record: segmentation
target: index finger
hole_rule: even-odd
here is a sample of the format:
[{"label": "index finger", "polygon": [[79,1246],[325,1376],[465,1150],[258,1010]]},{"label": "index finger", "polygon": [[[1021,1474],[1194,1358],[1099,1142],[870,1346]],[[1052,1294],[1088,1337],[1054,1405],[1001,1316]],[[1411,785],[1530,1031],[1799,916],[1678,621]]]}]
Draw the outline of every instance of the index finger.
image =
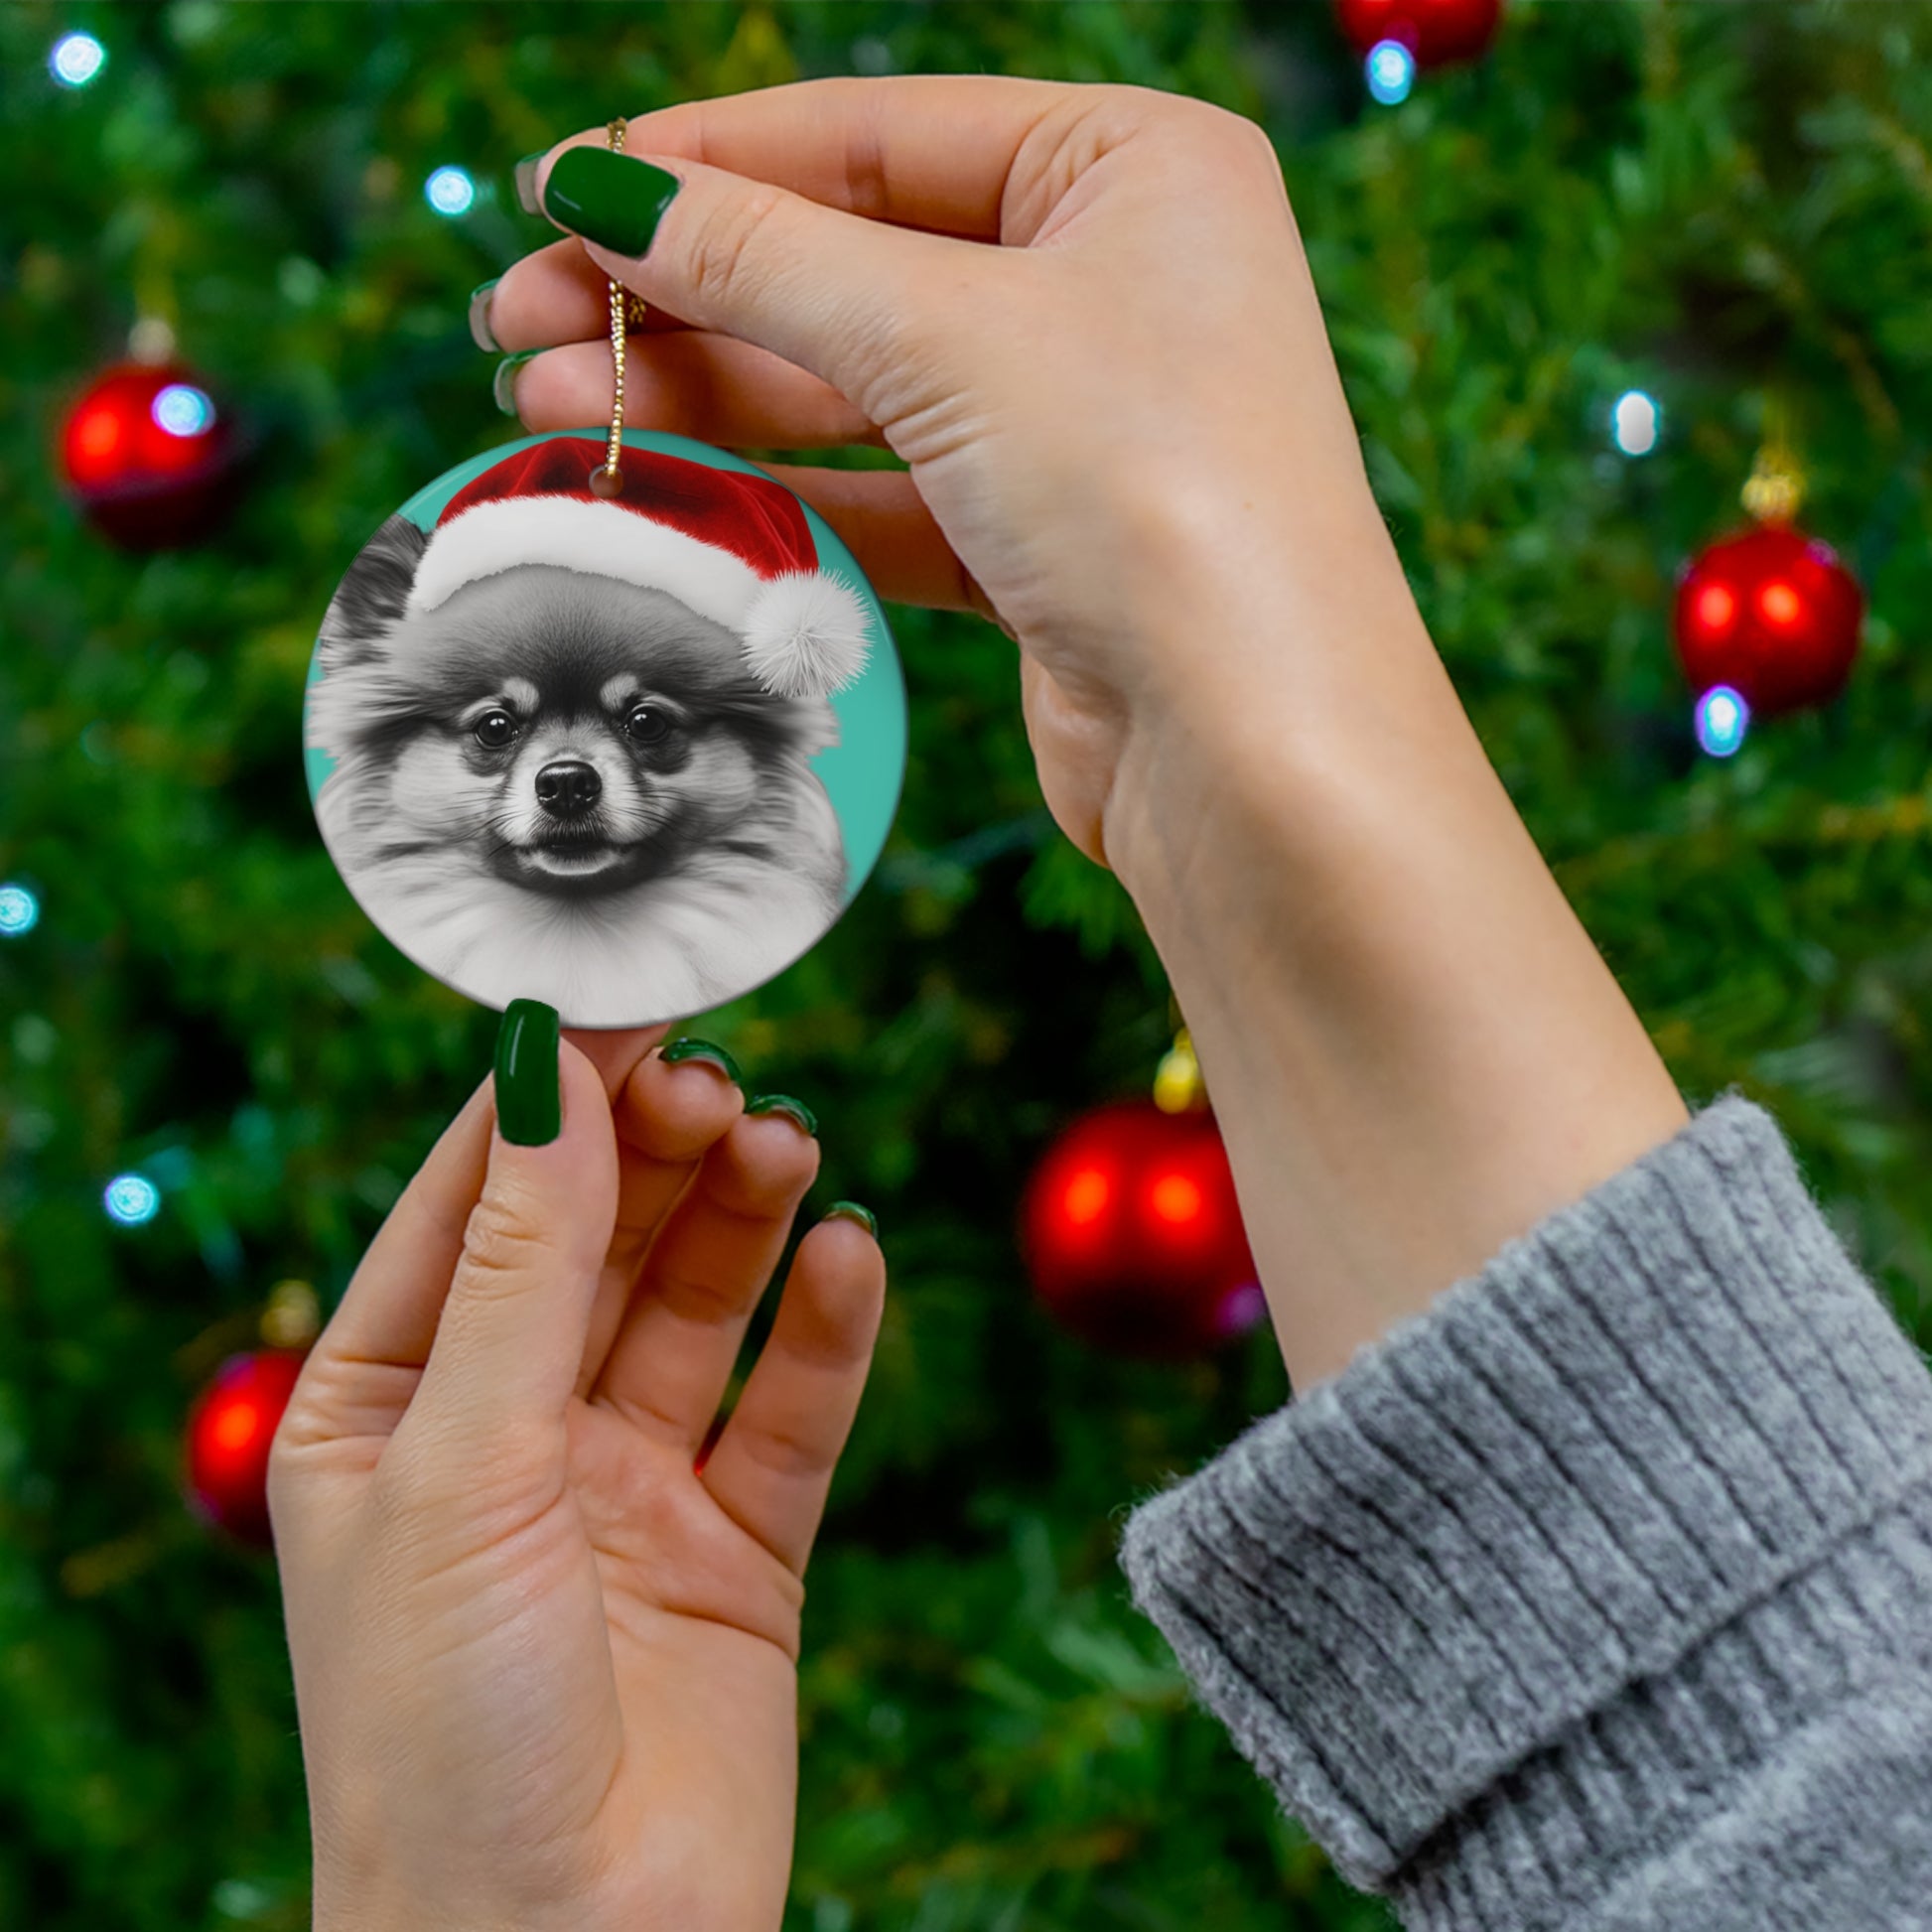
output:
[{"label": "index finger", "polygon": [[[1094,93],[1060,83],[992,75],[908,75],[819,79],[671,106],[629,120],[626,146],[631,152],[685,158],[782,188],[824,206],[899,225],[971,239],[999,240],[1006,190],[1029,137],[1054,113]],[[601,129],[560,144],[605,143]]]}]

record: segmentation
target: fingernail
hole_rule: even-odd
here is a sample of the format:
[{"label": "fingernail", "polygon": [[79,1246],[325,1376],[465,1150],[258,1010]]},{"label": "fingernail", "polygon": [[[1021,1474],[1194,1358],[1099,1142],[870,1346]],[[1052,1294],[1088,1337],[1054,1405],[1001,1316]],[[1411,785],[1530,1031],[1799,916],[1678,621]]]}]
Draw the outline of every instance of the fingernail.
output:
[{"label": "fingernail", "polygon": [[742,1084],[741,1069],[732,1054],[722,1046],[696,1037],[683,1037],[662,1047],[659,1056],[662,1061],[672,1064],[696,1061],[716,1066],[735,1084]]},{"label": "fingernail", "polygon": [[817,1137],[818,1125],[815,1115],[804,1103],[791,1096],[779,1094],[758,1096],[748,1102],[745,1111],[749,1115],[780,1114],[789,1118],[808,1136]]},{"label": "fingernail", "polygon": [[468,320],[470,332],[479,348],[491,353],[502,353],[502,346],[494,338],[489,322],[490,301],[499,278],[491,278],[473,291],[469,301]]},{"label": "fingernail", "polygon": [[538,198],[536,183],[537,171],[546,150],[523,157],[514,164],[513,179],[516,198],[524,212],[535,215],[542,212]]},{"label": "fingernail", "polygon": [[824,1219],[847,1219],[861,1225],[870,1236],[877,1238],[878,1225],[876,1217],[868,1208],[854,1201],[841,1200],[833,1203],[825,1212]]},{"label": "fingernail", "polygon": [[494,1088],[499,1129],[505,1141],[522,1146],[544,1146],[556,1140],[562,1128],[559,1057],[560,1018],[557,1010],[541,1002],[520,999],[511,1002],[504,1013],[497,1039],[494,1068]]},{"label": "fingernail", "polygon": [[676,177],[651,164],[603,149],[581,146],[567,149],[554,164],[543,189],[543,211],[559,224],[624,256],[639,257],[646,253],[662,216],[681,186]]},{"label": "fingernail", "polygon": [[498,363],[492,379],[492,394],[496,405],[503,414],[516,416],[515,389],[516,376],[521,365],[542,351],[530,350],[507,355]]}]

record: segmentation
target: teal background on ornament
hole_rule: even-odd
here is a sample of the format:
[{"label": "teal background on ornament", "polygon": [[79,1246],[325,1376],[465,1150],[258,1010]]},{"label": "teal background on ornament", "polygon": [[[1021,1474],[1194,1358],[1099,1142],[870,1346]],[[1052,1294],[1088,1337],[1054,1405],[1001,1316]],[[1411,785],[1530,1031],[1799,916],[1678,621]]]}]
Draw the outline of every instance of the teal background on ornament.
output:
[{"label": "teal background on ornament", "polygon": [[[803,505],[822,569],[848,583],[861,596],[870,617],[872,646],[864,672],[830,700],[840,723],[840,743],[812,760],[840,821],[847,861],[846,901],[855,897],[879,859],[897,810],[906,760],[908,713],[901,669],[880,603],[849,550],[813,508]],[[401,505],[401,513],[428,530],[459,489],[508,456],[558,435],[587,437],[604,444],[609,430],[588,429],[531,436],[493,447],[443,474]],[[773,473],[732,454],[676,435],[626,429],[624,446],[680,457],[718,469],[769,476]],[[336,762],[324,748],[305,746],[305,768],[313,800]],[[322,681],[319,641],[308,672],[308,688]]]}]

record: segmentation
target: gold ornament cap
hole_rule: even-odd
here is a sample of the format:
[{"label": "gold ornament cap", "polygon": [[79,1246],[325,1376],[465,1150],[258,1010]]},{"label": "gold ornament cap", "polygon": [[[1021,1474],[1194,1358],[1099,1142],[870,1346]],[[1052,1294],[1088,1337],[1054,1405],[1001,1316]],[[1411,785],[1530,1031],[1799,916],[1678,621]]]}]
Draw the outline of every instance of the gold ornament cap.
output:
[{"label": "gold ornament cap", "polygon": [[1164,1113],[1175,1114],[1202,1109],[1206,1104],[1204,1083],[1188,1030],[1183,1027],[1177,1031],[1173,1044],[1160,1063],[1154,1082],[1153,1096],[1157,1105]]},{"label": "gold ornament cap", "polygon": [[1788,407],[1775,395],[1765,402],[1763,437],[1750,474],[1740,492],[1742,507],[1756,521],[1780,526],[1795,521],[1806,491],[1804,473],[1791,438]]},{"label": "gold ornament cap", "polygon": [[277,1284],[271,1291],[259,1324],[262,1340],[270,1347],[284,1349],[304,1349],[315,1341],[321,1326],[319,1300],[316,1290],[307,1281],[288,1279]]}]

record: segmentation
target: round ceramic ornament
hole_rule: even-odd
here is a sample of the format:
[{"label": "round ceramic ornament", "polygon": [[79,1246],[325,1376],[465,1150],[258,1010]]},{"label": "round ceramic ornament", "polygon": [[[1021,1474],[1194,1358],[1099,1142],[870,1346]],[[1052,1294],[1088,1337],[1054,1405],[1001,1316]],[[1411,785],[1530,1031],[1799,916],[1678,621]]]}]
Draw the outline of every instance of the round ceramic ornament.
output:
[{"label": "round ceramic ornament", "polygon": [[906,708],[898,662],[876,598],[843,543],[791,490],[746,461],[687,439],[638,431],[588,430],[526,439],[460,465],[406,502],[358,553],[330,604],[314,653],[304,713],[309,781],[323,839],[352,895],[390,941],[430,974],[483,1004],[544,1000],[572,1027],[635,1027],[685,1018],[750,992],[801,957],[836,921],[878,860],[905,767]]}]

